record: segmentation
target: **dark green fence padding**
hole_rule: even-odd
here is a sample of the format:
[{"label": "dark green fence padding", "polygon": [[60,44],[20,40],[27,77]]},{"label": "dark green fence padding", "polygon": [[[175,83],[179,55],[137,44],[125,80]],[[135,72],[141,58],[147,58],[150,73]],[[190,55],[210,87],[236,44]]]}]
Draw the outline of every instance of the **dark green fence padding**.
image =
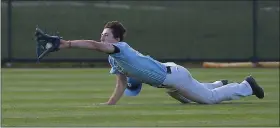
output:
[{"label": "dark green fence padding", "polygon": [[[172,2],[168,1],[148,2],[128,2],[77,2],[73,1],[65,2],[20,2],[14,1],[12,11],[12,58],[36,58],[35,51],[35,43],[33,39],[34,31],[37,24],[43,29],[53,33],[59,31],[61,36],[65,39],[88,39],[99,40],[104,25],[107,21],[116,20],[121,21],[128,31],[125,41],[144,54],[147,54],[158,59],[198,59],[202,58],[207,59],[245,59],[253,56],[253,36],[252,1],[232,1],[228,2],[222,1],[180,1]],[[279,2],[276,1],[262,2],[260,0],[258,8],[257,51],[257,56],[262,59],[279,59]],[[77,58],[92,59],[104,59],[108,55],[101,53],[78,49],[60,50],[46,58],[68,58],[73,59]],[[8,57],[7,40],[7,5],[2,1],[1,14],[2,21],[1,28],[1,42],[2,47],[1,52],[3,58]]]}]

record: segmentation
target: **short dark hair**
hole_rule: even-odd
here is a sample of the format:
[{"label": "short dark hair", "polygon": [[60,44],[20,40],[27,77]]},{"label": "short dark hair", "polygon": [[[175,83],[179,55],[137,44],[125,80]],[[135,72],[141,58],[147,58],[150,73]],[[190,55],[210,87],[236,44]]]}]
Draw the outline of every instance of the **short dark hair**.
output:
[{"label": "short dark hair", "polygon": [[108,21],[104,27],[105,28],[110,28],[112,31],[112,35],[113,33],[114,38],[119,38],[121,42],[122,41],[123,41],[126,30],[122,24],[118,21],[110,21],[109,23]]}]

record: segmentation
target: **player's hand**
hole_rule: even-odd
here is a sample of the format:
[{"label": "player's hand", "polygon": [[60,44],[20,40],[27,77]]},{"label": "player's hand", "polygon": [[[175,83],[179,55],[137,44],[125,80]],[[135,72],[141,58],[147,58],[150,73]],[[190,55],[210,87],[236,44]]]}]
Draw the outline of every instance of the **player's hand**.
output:
[{"label": "player's hand", "polygon": [[35,34],[35,38],[37,45],[37,56],[38,60],[42,59],[43,57],[47,55],[51,52],[54,52],[59,50],[60,42],[61,37],[57,36],[53,36],[49,35],[37,27],[36,26]]},{"label": "player's hand", "polygon": [[114,103],[106,102],[104,103],[100,103],[100,105],[117,105]]}]

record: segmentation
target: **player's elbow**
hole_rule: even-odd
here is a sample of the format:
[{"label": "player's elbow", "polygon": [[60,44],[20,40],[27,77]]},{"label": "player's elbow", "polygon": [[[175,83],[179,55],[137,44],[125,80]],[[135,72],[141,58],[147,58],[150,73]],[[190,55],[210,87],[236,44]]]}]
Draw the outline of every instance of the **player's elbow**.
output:
[{"label": "player's elbow", "polygon": [[94,42],[92,48],[94,50],[106,53],[112,53],[114,51],[114,47],[110,44],[102,43],[98,42]]},{"label": "player's elbow", "polygon": [[94,50],[99,51],[100,49],[100,47],[98,43],[99,42],[91,41],[90,42],[89,48],[92,50]]}]

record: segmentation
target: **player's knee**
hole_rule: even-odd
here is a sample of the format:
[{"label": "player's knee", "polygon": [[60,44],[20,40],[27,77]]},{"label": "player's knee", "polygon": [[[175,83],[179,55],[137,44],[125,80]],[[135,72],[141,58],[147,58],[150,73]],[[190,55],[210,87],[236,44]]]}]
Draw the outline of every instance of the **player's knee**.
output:
[{"label": "player's knee", "polygon": [[209,100],[207,101],[206,101],[202,104],[210,104],[208,105],[213,104],[218,104],[216,102]]},{"label": "player's knee", "polygon": [[181,95],[180,94],[177,90],[173,89],[168,89],[166,92],[168,95],[175,99],[184,104],[192,102],[190,100]]},{"label": "player's knee", "polygon": [[212,104],[216,104],[218,103],[212,100],[203,100],[198,102],[200,104],[206,104],[211,105]]},{"label": "player's knee", "polygon": [[203,98],[197,103],[204,104],[216,104],[220,102],[216,101],[218,100],[213,97],[209,97],[207,98]]}]

